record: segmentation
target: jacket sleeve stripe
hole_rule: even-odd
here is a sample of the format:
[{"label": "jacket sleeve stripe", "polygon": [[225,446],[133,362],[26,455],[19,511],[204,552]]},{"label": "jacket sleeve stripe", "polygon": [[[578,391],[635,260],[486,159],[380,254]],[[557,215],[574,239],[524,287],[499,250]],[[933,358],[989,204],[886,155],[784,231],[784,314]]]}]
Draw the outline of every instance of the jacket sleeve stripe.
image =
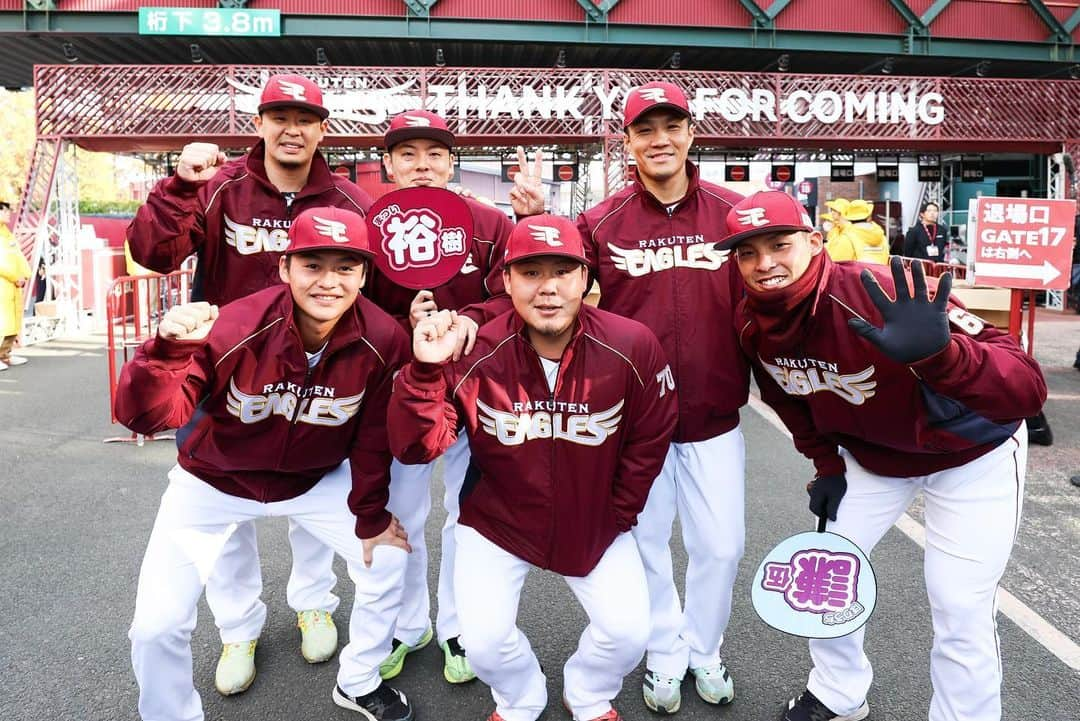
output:
[{"label": "jacket sleeve stripe", "polygon": [[713,197],[722,202],[730,207],[732,206],[730,200],[724,198],[716,194],[702,186],[699,186],[698,190],[707,194]]},{"label": "jacket sleeve stripe", "polygon": [[339,187],[335,186],[334,189],[343,196],[356,208],[356,212],[362,217],[366,217],[366,213],[357,202],[357,201],[346,193]]},{"label": "jacket sleeve stripe", "polygon": [[204,213],[208,213],[213,206],[216,200],[223,190],[229,185],[244,179],[248,177],[248,173],[244,173],[236,178],[224,181],[213,193],[208,200]]},{"label": "jacket sleeve stripe", "polygon": [[621,358],[630,366],[642,388],[645,388],[645,384],[640,375],[634,363],[625,355],[594,337],[585,332],[585,336],[594,342],[607,349]]},{"label": "jacket sleeve stripe", "polygon": [[387,364],[384,358],[375,347],[367,338],[362,336],[361,339],[376,355],[381,363],[385,367]]},{"label": "jacket sleeve stripe", "polygon": [[637,193],[635,192],[629,195],[623,202],[600,219],[594,227],[592,232],[595,234],[606,220],[623,209],[632,199],[636,197]]},{"label": "jacket sleeve stripe", "polygon": [[223,354],[214,365],[215,369],[232,353],[252,339],[284,320],[284,317],[279,317],[251,334],[243,339]]},{"label": "jacket sleeve stripe", "polygon": [[502,341],[497,344],[491,351],[474,362],[462,376],[460,380],[454,387],[451,396],[456,396],[458,390],[474,369],[476,369],[482,362],[491,357],[507,342],[513,339],[516,334],[511,334]]}]

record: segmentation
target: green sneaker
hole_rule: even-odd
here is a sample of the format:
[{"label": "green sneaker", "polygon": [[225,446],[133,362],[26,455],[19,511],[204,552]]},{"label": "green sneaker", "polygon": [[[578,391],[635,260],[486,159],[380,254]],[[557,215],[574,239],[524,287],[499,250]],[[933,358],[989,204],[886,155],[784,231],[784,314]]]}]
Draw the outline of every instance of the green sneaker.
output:
[{"label": "green sneaker", "polygon": [[429,644],[433,637],[433,631],[430,626],[414,646],[408,646],[395,637],[392,643],[392,650],[388,657],[380,664],[379,671],[382,679],[387,680],[394,678],[402,672],[407,654],[420,650]]},{"label": "green sneaker", "polygon": [[476,674],[472,669],[465,652],[459,642],[459,637],[453,637],[440,644],[444,654],[444,677],[450,684],[459,684],[468,682],[476,679]]}]

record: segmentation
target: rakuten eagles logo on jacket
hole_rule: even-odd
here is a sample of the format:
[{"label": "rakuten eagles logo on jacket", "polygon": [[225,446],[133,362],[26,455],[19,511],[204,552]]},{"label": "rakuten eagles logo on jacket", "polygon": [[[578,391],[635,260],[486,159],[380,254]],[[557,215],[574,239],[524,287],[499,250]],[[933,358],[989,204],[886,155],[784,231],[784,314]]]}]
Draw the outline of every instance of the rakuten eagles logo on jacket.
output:
[{"label": "rakuten eagles logo on jacket", "polygon": [[335,387],[314,385],[303,389],[295,383],[285,381],[264,385],[261,394],[248,394],[239,390],[234,378],[230,378],[230,389],[227,395],[227,411],[245,424],[259,423],[275,415],[281,416],[288,420],[318,426],[340,426],[346,423],[358,412],[364,397],[364,393],[335,399]]},{"label": "rakuten eagles logo on jacket", "polygon": [[511,410],[499,410],[477,399],[478,421],[482,430],[493,436],[504,446],[517,446],[536,439],[555,439],[591,447],[601,446],[611,435],[616,433],[622,418],[620,414],[624,404],[622,399],[608,409],[592,413],[588,403],[576,403],[561,401],[537,401],[513,402]]}]

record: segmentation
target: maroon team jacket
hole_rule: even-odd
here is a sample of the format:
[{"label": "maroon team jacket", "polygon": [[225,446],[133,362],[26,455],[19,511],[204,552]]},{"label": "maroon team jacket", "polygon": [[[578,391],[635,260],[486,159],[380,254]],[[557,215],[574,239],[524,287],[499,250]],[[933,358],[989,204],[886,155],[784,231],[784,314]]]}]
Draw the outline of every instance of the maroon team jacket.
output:
[{"label": "maroon team jacket", "polygon": [[685,198],[670,212],[637,181],[589,210],[578,219],[591,269],[601,289],[599,307],[647,325],[659,338],[679,384],[679,419],[674,441],[693,442],[715,437],[734,428],[739,422],[738,409],[748,401],[749,370],[732,325],[735,304],[742,293],[742,281],[732,264],[727,263],[728,252],[713,250],[713,244],[727,236],[726,216],[741,196],[723,187],[699,180],[697,167],[687,162],[690,184]]},{"label": "maroon team jacket", "polygon": [[317,365],[310,369],[293,317],[293,303],[289,287],[280,284],[225,306],[205,341],[168,341],[156,338],[145,343],[121,372],[114,409],[120,422],[133,431],[147,434],[177,427],[178,465],[224,493],[263,502],[291,499],[311,489],[319,479],[346,459],[350,461],[353,485],[348,502],[356,517],[357,537],[370,538],[386,529],[390,516],[387,510],[390,456],[386,433],[386,406],[392,387],[392,376],[408,358],[408,340],[398,323],[363,297],[339,321]]},{"label": "maroon team jacket", "polygon": [[473,463],[461,493],[460,520],[500,547],[535,566],[571,576],[587,576],[617,535],[632,528],[662,467],[676,420],[677,397],[671,370],[654,335],[642,324],[583,305],[574,337],[562,356],[554,392],[550,391],[539,357],[524,335],[522,320],[513,310],[482,326],[474,353],[456,363],[439,366],[413,361],[398,375],[388,411],[390,443],[394,455],[406,464],[433,460],[456,440],[456,428],[463,423],[469,439]]},{"label": "maroon team jacket", "polygon": [[308,208],[327,206],[343,208],[364,215],[372,202],[365,192],[346,179],[332,173],[321,153],[314,154],[308,181],[289,207],[265,174],[263,141],[257,142],[246,155],[227,163],[205,184],[192,184],[174,175],[157,183],[129,226],[127,236],[133,260],[152,270],[164,273],[176,270],[187,257],[197,252],[198,260],[192,298],[222,305],[259,290],[279,284],[278,259],[288,243],[288,231],[292,218]]},{"label": "maroon team jacket", "polygon": [[[816,304],[796,349],[779,357],[762,357],[750,341],[754,330],[752,314],[743,299],[738,310],[743,347],[754,361],[754,371],[763,399],[776,410],[792,434],[797,449],[813,461],[818,475],[838,474],[845,468],[837,446],[847,449],[862,466],[879,475],[895,477],[919,476],[957,467],[985,454],[1011,436],[1023,419],[1037,414],[1046,398],[1046,385],[1037,362],[1022,350],[1012,337],[967,312],[959,302],[950,298],[951,340],[944,350],[931,357],[908,366],[892,361],[847,325],[849,318],[861,317],[880,328],[883,324],[879,311],[867,295],[859,277],[862,268],[870,268],[889,297],[895,297],[891,273],[886,266],[857,263],[834,263],[826,256],[824,274],[815,299]],[[935,279],[927,279],[930,289],[936,286]]]},{"label": "maroon team jacket", "polygon": [[[431,289],[438,309],[462,310],[480,325],[510,309],[512,305],[505,291],[502,273],[507,240],[514,225],[502,211],[471,198],[464,197],[473,217],[474,225],[472,244],[465,262],[458,274],[441,286]],[[374,268],[364,291],[365,295],[401,322],[406,331],[411,334],[412,328],[409,318],[409,308],[417,291],[393,283]]]}]

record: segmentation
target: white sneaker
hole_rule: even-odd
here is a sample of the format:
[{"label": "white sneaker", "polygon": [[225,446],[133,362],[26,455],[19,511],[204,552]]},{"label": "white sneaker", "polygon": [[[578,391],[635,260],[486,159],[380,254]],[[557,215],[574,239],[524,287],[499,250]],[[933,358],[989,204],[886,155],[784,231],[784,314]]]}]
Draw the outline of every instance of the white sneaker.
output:
[{"label": "white sneaker", "polygon": [[29,361],[26,357],[11,355],[7,361],[7,365],[12,367],[16,366],[20,366],[27,363]]},{"label": "white sneaker", "polygon": [[241,693],[247,690],[254,680],[256,673],[254,657],[257,639],[249,641],[224,645],[215,671],[215,686],[220,693],[227,696]]},{"label": "white sneaker", "polygon": [[0,371],[4,371],[8,369],[9,365],[6,363],[2,361],[0,361]]},{"label": "white sneaker", "polygon": [[297,625],[302,635],[301,651],[304,658],[310,663],[321,663],[331,658],[336,653],[338,642],[338,632],[330,613],[324,610],[303,610],[297,613]]},{"label": "white sneaker", "polygon": [[642,687],[644,702],[649,709],[660,714],[674,714],[681,708],[681,688],[682,678],[666,676],[649,670],[645,674]]},{"label": "white sneaker", "polygon": [[734,688],[732,679],[723,661],[721,661],[713,665],[689,669],[695,678],[695,687],[698,694],[706,703],[717,704],[730,704],[734,698]]}]

